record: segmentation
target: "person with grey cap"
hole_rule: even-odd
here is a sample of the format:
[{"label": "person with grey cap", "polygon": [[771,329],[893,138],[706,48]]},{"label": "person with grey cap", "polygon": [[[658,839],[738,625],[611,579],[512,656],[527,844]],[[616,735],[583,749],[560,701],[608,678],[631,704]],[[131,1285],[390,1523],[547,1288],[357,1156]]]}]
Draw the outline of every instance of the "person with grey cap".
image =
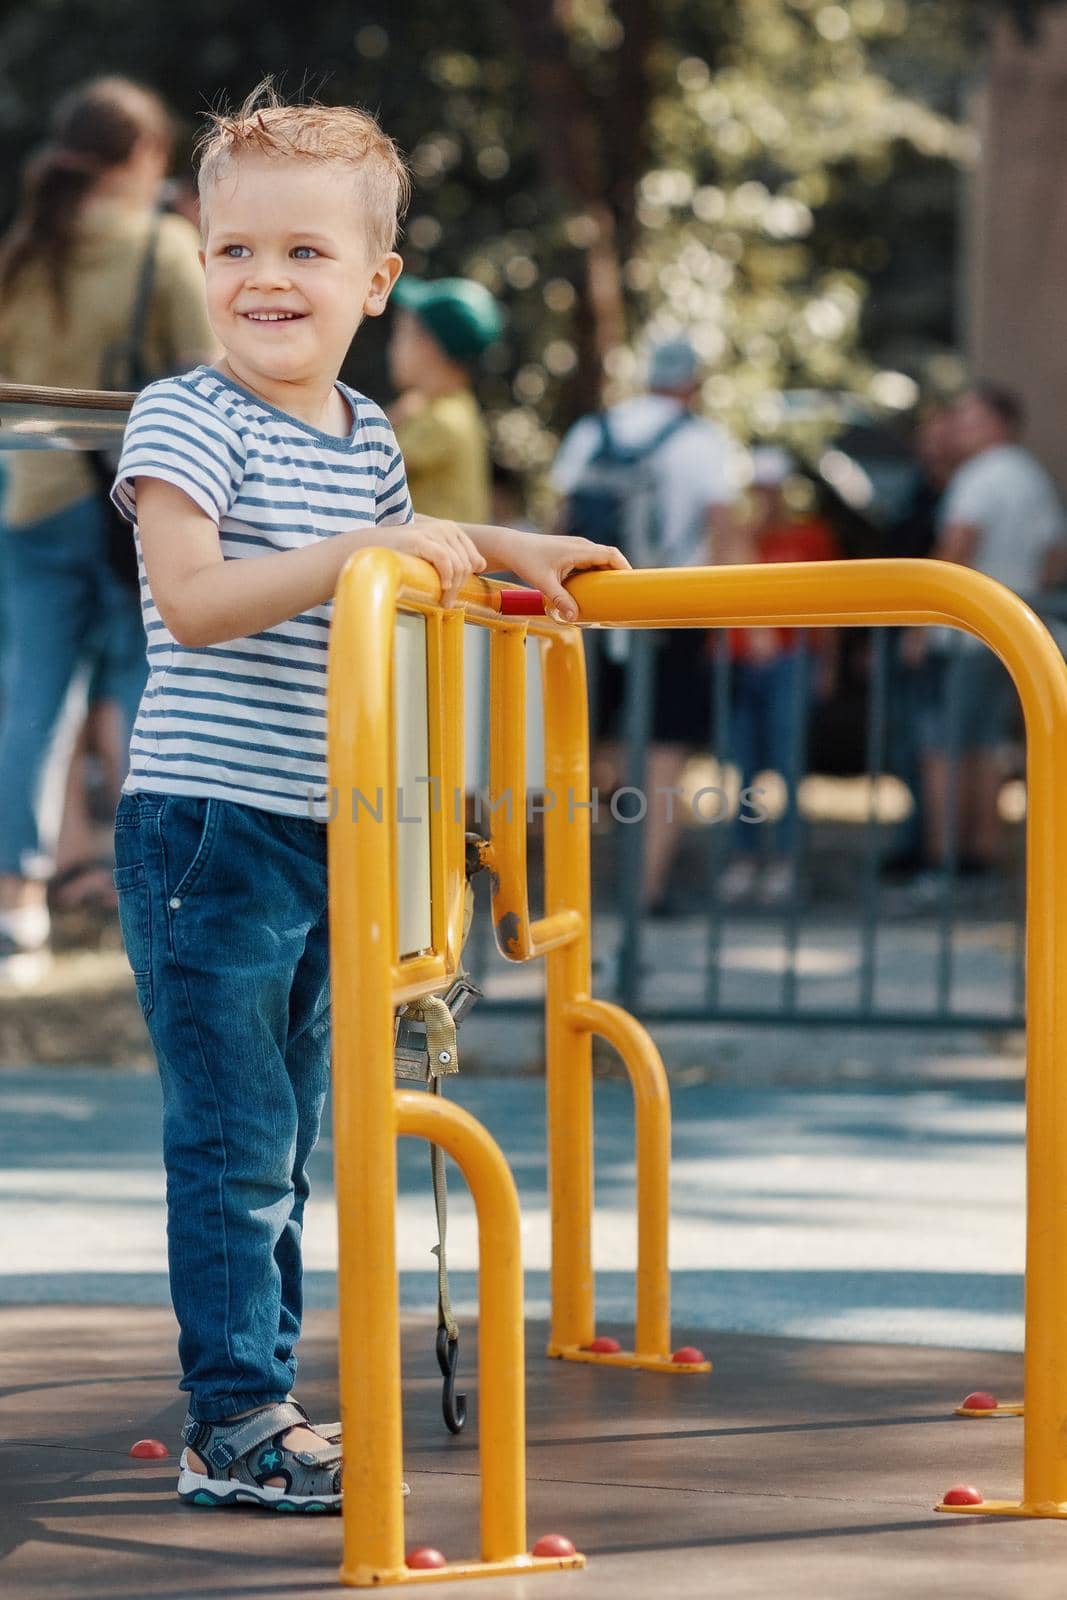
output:
[{"label": "person with grey cap", "polygon": [[[689,340],[677,338],[655,345],[650,352],[646,392],[579,420],[564,438],[550,474],[553,486],[562,497],[559,530],[593,536],[585,524],[598,521],[618,523],[611,536],[635,565],[681,566],[740,561],[747,554],[731,509],[737,496],[734,444],[723,428],[693,412],[700,390],[700,357]],[[648,799],[642,890],[643,905],[653,914],[663,914],[668,876],[680,835],[679,807],[672,803],[691,749],[708,745],[711,733],[710,671],[701,630],[672,630],[657,637],[655,680],[645,786]],[[618,736],[625,681],[623,667],[602,649],[597,671],[599,704],[594,708],[594,724],[605,743],[601,751],[604,766],[618,769]],[[629,506],[615,504],[591,486],[604,481],[604,468],[633,472]]]},{"label": "person with grey cap", "polygon": [[418,514],[481,524],[490,521],[491,477],[488,438],[473,387],[473,364],[502,331],[502,316],[491,292],[475,280],[452,278],[430,282],[401,277],[391,295],[397,310],[388,349],[390,372],[399,397],[388,412],[404,459],[414,507]]}]

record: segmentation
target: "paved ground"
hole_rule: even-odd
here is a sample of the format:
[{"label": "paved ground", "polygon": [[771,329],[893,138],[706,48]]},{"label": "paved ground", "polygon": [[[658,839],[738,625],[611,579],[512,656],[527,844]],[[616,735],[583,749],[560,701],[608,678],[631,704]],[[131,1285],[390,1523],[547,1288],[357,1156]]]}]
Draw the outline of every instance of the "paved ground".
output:
[{"label": "paved ground", "polygon": [[[675,1088],[672,1260],[676,1318],[702,1327],[842,1340],[859,1339],[1008,1350],[1021,1348],[1023,1229],[1023,1111],[1018,1080],[994,1076],[929,1087],[788,1090],[683,1082]],[[0,1263],[0,1302],[168,1304],[157,1077],[122,1069],[0,1071],[0,1235],[7,1241]],[[495,1133],[513,1166],[522,1196],[528,1305],[534,1316],[546,1311],[548,1252],[542,1082],[461,1077],[453,1093]],[[595,1243],[603,1331],[631,1316],[633,1140],[628,1086],[606,1080],[597,1085],[598,1186]],[[433,1305],[433,1222],[424,1146],[405,1139],[401,1144],[400,1258],[405,1303],[413,1310]],[[317,1152],[304,1238],[309,1304],[333,1306],[337,1235],[331,1195],[332,1147],[328,1127]],[[456,1181],[448,1231],[456,1305],[473,1309],[476,1255],[473,1211],[464,1187]]]},{"label": "paved ground", "polygon": [[[459,1585],[452,1593],[489,1600],[526,1600],[551,1592],[586,1600],[644,1600],[658,1588],[678,1600],[943,1596],[971,1600],[1060,1600],[1067,1531],[1055,1524],[940,1518],[930,1508],[949,1483],[972,1480],[991,1498],[1019,1492],[1021,1424],[960,1422],[951,1406],[977,1385],[1012,1398],[1020,1389],[1023,1151],[1022,1062],[1011,1041],[961,1036],[657,1030],[674,1078],[674,1295],[676,1336],[707,1348],[716,1363],[710,1380],[595,1371],[542,1360],[544,1326],[531,1325],[528,1342],[530,1535],[560,1528],[590,1554],[586,1573]],[[128,1445],[145,1434],[174,1444],[183,1411],[166,1286],[158,1086],[152,1070],[55,1067],[0,1070],[0,1587],[11,1600],[213,1600],[337,1594],[340,1525],[183,1509],[173,1496],[174,1462],[132,1462]],[[432,1341],[432,1213],[423,1148],[401,1141],[400,1226],[403,1300],[412,1318],[405,1336],[406,1471],[414,1489],[407,1516],[408,1543],[435,1543],[456,1559],[476,1553],[476,1397],[470,1432],[454,1442],[442,1432]],[[522,1071],[540,1060],[536,1024],[476,1016],[466,1030],[467,1057],[481,1065],[450,1091],[491,1126],[513,1164],[523,1201],[528,1313],[545,1312],[547,1253],[542,1081]],[[597,1082],[598,1171],[596,1245],[601,1331],[625,1333],[631,1306],[633,1145],[629,1087],[610,1078]],[[330,1128],[318,1148],[306,1234],[309,1304],[298,1393],[324,1420],[337,1416]],[[474,1395],[474,1227],[463,1185],[454,1182],[449,1236],[457,1304],[464,1314],[463,1379]],[[494,1059],[519,1070],[504,1080],[483,1075]]]},{"label": "paved ground", "polygon": [[[962,1600],[1060,1600],[1067,1529],[1056,1523],[958,1519],[935,1515],[931,1507],[949,1483],[971,1479],[989,1495],[1018,1491],[1020,1423],[960,1421],[949,1414],[953,1400],[977,1378],[1012,1393],[1019,1379],[1016,1357],[716,1335],[712,1377],[687,1379],[604,1371],[541,1360],[544,1328],[529,1329],[529,1537],[551,1530],[567,1532],[590,1557],[585,1573],[455,1584],[456,1600],[565,1600],[643,1600],[657,1592],[676,1600],[859,1597],[947,1597]],[[0,1574],[9,1600],[247,1600],[343,1593],[337,1583],[341,1531],[337,1519],[294,1522],[257,1512],[205,1512],[182,1507],[173,1494],[175,1463],[131,1461],[128,1445],[145,1434],[173,1443],[183,1410],[175,1388],[171,1314],[154,1308],[0,1308],[0,1425],[8,1442],[1,1453]],[[477,1553],[476,1410],[468,1433],[453,1441],[441,1426],[429,1328],[409,1327],[405,1336],[407,1539],[463,1560]],[[336,1417],[334,1315],[320,1310],[307,1319],[299,1394],[321,1419]]]}]

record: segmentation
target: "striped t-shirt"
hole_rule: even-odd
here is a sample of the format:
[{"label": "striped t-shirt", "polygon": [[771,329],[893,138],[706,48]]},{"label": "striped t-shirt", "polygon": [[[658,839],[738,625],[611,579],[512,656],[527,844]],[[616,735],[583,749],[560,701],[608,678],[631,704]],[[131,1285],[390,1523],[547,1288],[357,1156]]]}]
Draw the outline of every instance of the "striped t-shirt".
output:
[{"label": "striped t-shirt", "polygon": [[134,525],[149,673],[133,731],[125,790],[220,798],[287,815],[326,817],[326,684],[331,601],[256,634],[198,647],[178,644],[153,603],[136,528],[136,477],[156,477],[176,486],[218,524],[223,558],[234,561],[299,548],[358,525],[407,522],[412,515],[403,462],[390,425],[380,407],[345,384],[337,384],[353,415],[349,437],[333,437],[261,400],[208,365],[150,385],[132,407],[112,495],[116,504]]}]

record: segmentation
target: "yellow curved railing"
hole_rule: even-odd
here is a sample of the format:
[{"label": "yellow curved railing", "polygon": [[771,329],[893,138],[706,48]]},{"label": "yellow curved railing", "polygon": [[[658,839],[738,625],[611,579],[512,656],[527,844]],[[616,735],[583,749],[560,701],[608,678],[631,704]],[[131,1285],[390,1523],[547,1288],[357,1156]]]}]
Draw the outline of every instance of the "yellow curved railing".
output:
[{"label": "yellow curved railing", "polygon": [[[399,1002],[446,987],[458,967],[462,937],[464,878],[463,815],[445,799],[430,814],[431,943],[427,951],[399,960],[396,897],[397,830],[390,806],[371,828],[340,803],[329,821],[331,953],[333,981],[335,1148],[339,1224],[340,1384],[345,1437],[360,1443],[346,1455],[343,1583],[363,1586],[579,1565],[581,1558],[526,1553],[522,1368],[523,1346],[517,1203],[505,1162],[487,1133],[455,1107],[394,1090],[393,1013]],[[429,565],[382,549],[354,555],[338,585],[330,647],[328,706],[329,783],[336,795],[395,793],[393,641],[398,611],[421,613],[426,623],[430,767],[444,797],[463,791],[462,631],[465,621],[491,628],[491,793],[525,794],[524,646],[531,635],[542,650],[546,787],[544,916],[531,920],[526,891],[525,804],[493,810],[488,855],[498,944],[506,957],[546,961],[546,1062],[552,1239],[550,1355],[680,1372],[707,1367],[670,1360],[666,1235],[670,1123],[666,1081],[656,1048],[633,1017],[590,996],[589,782],[584,661],[579,628],[503,613],[501,585],[473,578],[450,610],[440,608],[438,579]],[[1017,596],[973,571],[937,562],[900,560],[582,574],[568,583],[585,623],[638,627],[764,625],[954,624],[982,639],[1004,661],[1022,701],[1028,736],[1027,1139],[1028,1207],[1023,1498],[938,1509],[1033,1516],[1067,1516],[1067,1131],[1067,1105],[1059,1059],[1067,1045],[1067,827],[1067,667],[1043,624]],[[406,1568],[403,1543],[398,1292],[395,1248],[396,1136],[416,1132],[451,1150],[473,1189],[480,1225],[482,1560],[424,1572]],[[595,1335],[591,1226],[593,1181],[591,1037],[595,1032],[621,1052],[635,1088],[638,1154],[638,1271],[635,1349],[607,1354],[588,1351]]]}]

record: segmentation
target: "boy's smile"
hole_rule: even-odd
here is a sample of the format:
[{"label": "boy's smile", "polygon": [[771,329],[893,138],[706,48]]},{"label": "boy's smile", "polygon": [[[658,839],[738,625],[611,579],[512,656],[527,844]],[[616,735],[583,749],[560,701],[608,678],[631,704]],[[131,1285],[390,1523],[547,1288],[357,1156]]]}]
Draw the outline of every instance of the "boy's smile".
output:
[{"label": "boy's smile", "polygon": [[307,313],[297,312],[261,310],[244,311],[239,314],[256,323],[279,323],[301,318]]},{"label": "boy's smile", "polygon": [[374,254],[361,207],[357,175],[340,163],[245,156],[221,173],[205,198],[203,259],[209,316],[234,378],[279,408],[321,427],[332,411],[334,385],[343,359],[364,315],[381,315],[401,264],[396,253]]}]

